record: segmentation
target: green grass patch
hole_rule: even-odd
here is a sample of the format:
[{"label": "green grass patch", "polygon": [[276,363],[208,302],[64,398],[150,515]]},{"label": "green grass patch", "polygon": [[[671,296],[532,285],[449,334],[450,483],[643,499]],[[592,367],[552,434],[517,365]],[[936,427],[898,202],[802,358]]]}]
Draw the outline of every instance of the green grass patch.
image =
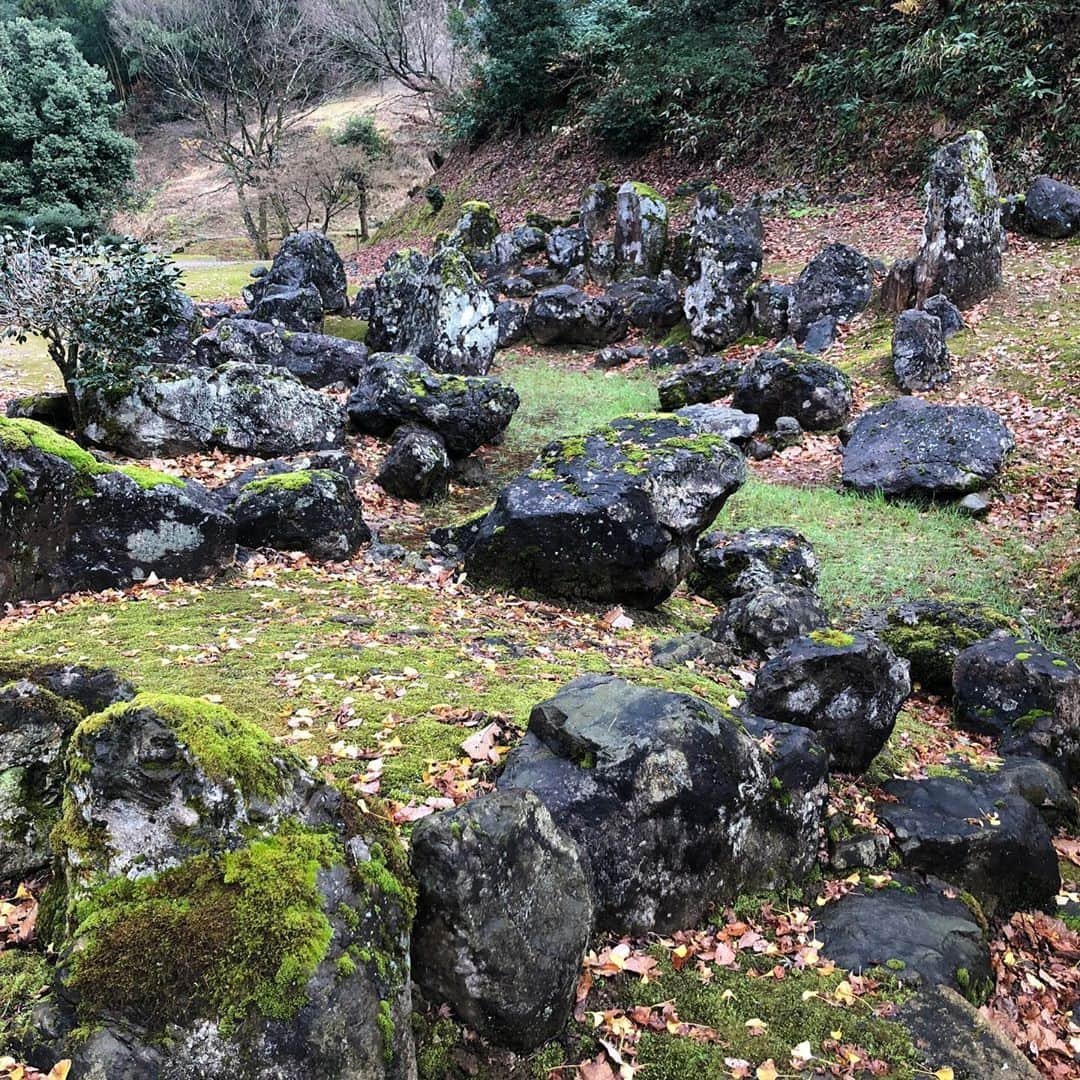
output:
[{"label": "green grass patch", "polygon": [[244,261],[225,261],[210,263],[205,259],[179,257],[175,261],[183,271],[181,287],[196,301],[210,301],[239,299],[243,288],[252,283],[251,272],[255,267],[266,266],[266,262]]}]

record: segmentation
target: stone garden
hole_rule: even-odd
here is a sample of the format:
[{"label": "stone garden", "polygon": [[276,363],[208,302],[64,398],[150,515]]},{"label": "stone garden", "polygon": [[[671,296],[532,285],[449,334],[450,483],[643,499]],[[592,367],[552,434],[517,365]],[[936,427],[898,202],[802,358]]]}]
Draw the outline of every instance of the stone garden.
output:
[{"label": "stone garden", "polygon": [[[999,192],[987,139],[976,130],[941,145],[930,163],[920,230],[866,254],[841,228],[786,268],[774,253],[789,220],[758,192],[736,200],[711,182],[669,200],[644,183],[593,183],[563,217],[504,222],[487,202],[466,201],[452,230],[389,253],[377,273],[361,277],[320,231],[296,232],[228,303],[182,302],[139,370],[7,400],[0,437],[0,893],[0,1054],[81,1080],[524,1077],[616,1078],[889,1076],[988,1079],[1073,1076],[1080,955],[1080,680],[1074,629],[1050,586],[1065,577],[1078,483],[1075,321],[1065,381],[1033,423],[985,365],[1007,366],[992,320],[1023,256],[1076,283],[1080,193],[1044,176],[1022,198]],[[1052,443],[1054,495],[1022,501]],[[1048,572],[1033,560],[1051,513],[1057,507]],[[1030,980],[1055,990],[1037,1026]]]}]

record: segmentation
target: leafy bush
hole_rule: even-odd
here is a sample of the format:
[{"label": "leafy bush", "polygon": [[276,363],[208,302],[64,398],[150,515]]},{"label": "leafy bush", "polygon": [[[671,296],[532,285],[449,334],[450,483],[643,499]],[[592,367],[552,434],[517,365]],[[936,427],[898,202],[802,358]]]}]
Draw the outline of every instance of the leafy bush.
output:
[{"label": "leafy bush", "polygon": [[117,204],[133,177],[134,143],[114,130],[119,107],[110,103],[110,84],[104,73],[86,63],[68,32],[20,18],[0,26],[0,208],[33,215],[46,211],[73,219],[77,214],[94,223]]},{"label": "leafy bush", "polygon": [[359,114],[348,117],[342,129],[335,135],[334,141],[339,145],[358,149],[374,160],[382,156],[388,151],[388,140],[378,129],[370,116]]},{"label": "leafy bush", "polygon": [[116,245],[99,240],[70,237],[65,245],[52,244],[33,233],[7,232],[0,237],[0,321],[7,335],[23,342],[30,333],[41,336],[67,384],[102,382],[134,375],[159,355],[158,340],[184,320],[184,299],[178,288],[180,270],[172,262],[132,240]]}]

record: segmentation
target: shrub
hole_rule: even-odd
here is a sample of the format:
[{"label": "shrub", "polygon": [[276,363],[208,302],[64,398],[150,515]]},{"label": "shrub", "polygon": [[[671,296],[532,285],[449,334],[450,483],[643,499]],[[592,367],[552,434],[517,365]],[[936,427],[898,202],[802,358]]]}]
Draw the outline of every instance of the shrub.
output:
[{"label": "shrub", "polygon": [[135,144],[114,129],[119,107],[110,103],[111,85],[103,72],[85,62],[70,34],[42,23],[20,19],[0,25],[0,208],[33,216],[44,212],[74,218],[94,224],[115,207],[132,180]]},{"label": "shrub", "polygon": [[385,136],[379,131],[371,117],[360,114],[348,117],[342,128],[335,136],[334,140],[338,145],[360,149],[372,160],[382,156],[388,151],[388,142]]}]

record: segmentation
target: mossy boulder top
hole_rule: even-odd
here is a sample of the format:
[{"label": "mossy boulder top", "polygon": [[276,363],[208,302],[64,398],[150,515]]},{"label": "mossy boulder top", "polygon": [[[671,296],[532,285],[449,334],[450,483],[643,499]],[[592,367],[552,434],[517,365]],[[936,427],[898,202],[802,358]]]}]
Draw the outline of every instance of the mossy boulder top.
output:
[{"label": "mossy boulder top", "polygon": [[74,591],[124,587],[149,577],[197,579],[208,576],[233,559],[236,527],[215,498],[202,485],[141,467],[118,467],[100,461],[86,450],[33,420],[0,420],[0,603],[24,599],[46,599]]},{"label": "mossy boulder top", "polygon": [[84,435],[90,443],[135,457],[171,456],[215,450],[269,457],[337,447],[344,442],[346,422],[343,407],[333,398],[310,389],[284,368],[229,360],[215,368],[160,369],[137,384],[82,390],[79,395],[79,411]]},{"label": "mossy boulder top", "polygon": [[720,436],[698,434],[691,423],[663,415],[619,418],[606,428],[551,443],[527,471],[504,488],[471,541],[465,559],[470,573],[481,579],[558,594],[653,607],[667,598],[687,573],[694,540],[746,478],[745,460],[732,444]]},{"label": "mossy boulder top", "polygon": [[412,425],[425,427],[440,435],[451,458],[462,458],[499,437],[508,426],[521,400],[511,386],[489,377],[452,375],[436,372],[420,358],[411,355],[379,354],[371,358],[348,402],[348,413],[353,426],[363,433],[386,439],[402,426]]},{"label": "mossy boulder top", "polygon": [[616,198],[614,245],[617,266],[628,274],[641,273],[655,277],[662,268],[667,246],[669,213],[666,202],[654,189],[643,183],[628,181],[619,188]]}]

